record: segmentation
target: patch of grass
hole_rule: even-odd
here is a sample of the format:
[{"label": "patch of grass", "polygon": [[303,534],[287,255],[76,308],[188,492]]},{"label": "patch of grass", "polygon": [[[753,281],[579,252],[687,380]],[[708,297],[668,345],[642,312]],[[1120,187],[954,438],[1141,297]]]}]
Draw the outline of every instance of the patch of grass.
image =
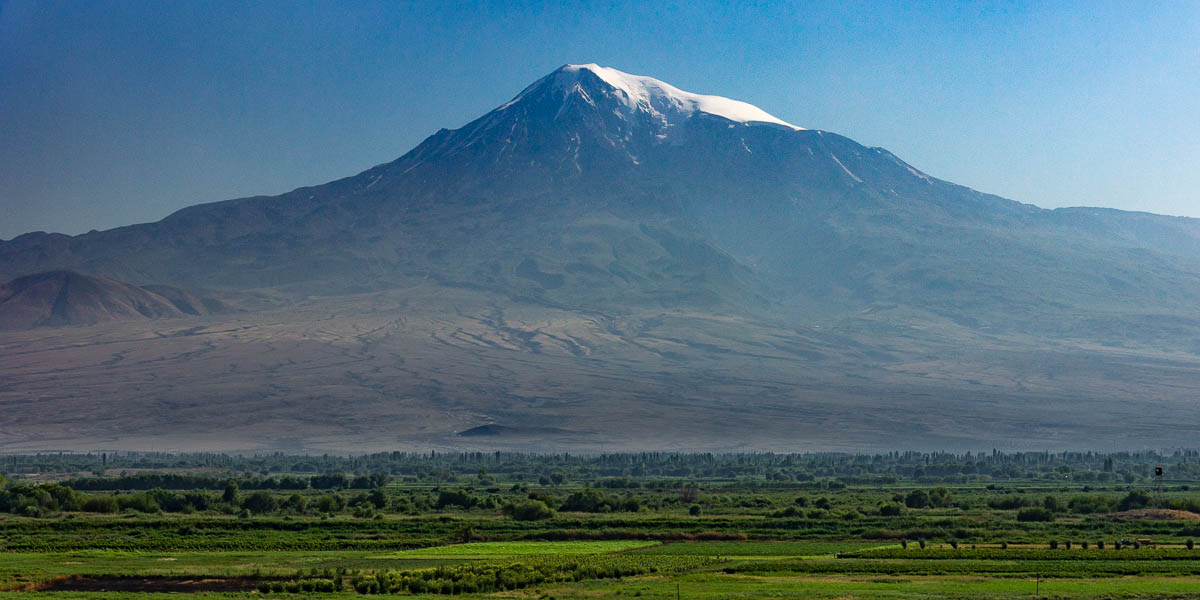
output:
[{"label": "patch of grass", "polygon": [[543,555],[587,555],[602,554],[640,549],[658,545],[658,542],[646,541],[614,540],[610,541],[584,541],[550,542],[523,541],[470,543],[424,548],[399,552],[380,556],[384,558],[439,558],[443,557],[472,558],[484,558]]},{"label": "patch of grass", "polygon": [[1090,549],[1004,548],[964,548],[960,549],[934,548],[922,549],[911,545],[907,550],[898,547],[852,551],[839,554],[839,558],[859,558],[925,560],[949,560],[960,559],[993,560],[1083,561],[1090,560],[1125,561],[1146,561],[1161,560],[1184,561],[1200,561],[1200,552],[1183,548],[1131,549]]},{"label": "patch of grass", "polygon": [[745,542],[685,542],[664,544],[640,550],[638,554],[655,555],[677,555],[739,557],[786,557],[809,556],[828,556],[843,552],[849,552],[890,546],[876,542],[844,541],[814,541],[772,542],[749,541]]},{"label": "patch of grass", "polygon": [[874,577],[801,576],[789,577],[751,577],[702,572],[670,578],[629,579],[623,582],[599,581],[559,586],[545,586],[540,589],[543,596],[564,600],[585,598],[593,600],[634,596],[645,598],[672,599],[676,597],[677,585],[681,597],[697,600],[737,598],[786,598],[798,600],[848,598],[910,600],[954,599],[1026,599],[1032,597],[1036,588],[1041,597],[1083,599],[1174,599],[1195,598],[1200,592],[1200,578],[1157,577],[1090,579],[1043,579],[1035,583],[1034,578],[1006,579],[965,576],[928,576],[897,579]]},{"label": "patch of grass", "polygon": [[748,561],[727,566],[723,569],[726,573],[765,576],[832,575],[950,575],[995,578],[1030,577],[1040,575],[1046,577],[1075,578],[1115,577],[1146,575],[1175,576],[1200,576],[1200,564],[1184,561],[1105,561],[1101,560],[1079,561],[1035,560],[964,560],[844,559],[828,560],[814,560]]}]

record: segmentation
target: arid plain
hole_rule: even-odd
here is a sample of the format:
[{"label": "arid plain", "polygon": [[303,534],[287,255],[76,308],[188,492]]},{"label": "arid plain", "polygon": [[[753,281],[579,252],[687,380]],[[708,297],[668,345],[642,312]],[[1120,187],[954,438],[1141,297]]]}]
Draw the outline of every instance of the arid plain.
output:
[{"label": "arid plain", "polygon": [[[5,333],[0,348],[0,421],[0,449],[7,451],[78,449],[202,450],[315,452],[454,448],[618,450],[622,449],[863,450],[901,447],[988,450],[990,445],[1030,449],[1127,447],[1129,441],[1153,437],[1163,444],[1188,444],[1199,412],[1188,384],[1200,374],[1200,356],[1135,346],[1117,347],[1065,340],[1049,344],[1014,335],[984,335],[949,323],[901,329],[869,316],[792,328],[743,316],[664,311],[613,315],[562,310],[507,301],[490,294],[430,285],[384,292],[306,300],[229,314]],[[978,441],[979,431],[988,431],[991,441]]]}]

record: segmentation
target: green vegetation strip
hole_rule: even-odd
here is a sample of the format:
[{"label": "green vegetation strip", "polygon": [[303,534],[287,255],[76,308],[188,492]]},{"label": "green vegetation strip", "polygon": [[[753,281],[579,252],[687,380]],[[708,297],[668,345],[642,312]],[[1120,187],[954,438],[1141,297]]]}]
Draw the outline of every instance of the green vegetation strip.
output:
[{"label": "green vegetation strip", "polygon": [[851,560],[826,560],[749,561],[724,567],[725,573],[767,576],[794,575],[919,575],[924,576],[947,575],[991,577],[1046,577],[1077,578],[1151,575],[1172,576],[1200,576],[1200,564],[1187,561],[1112,561],[1094,560],[1086,561],[1038,560],[903,560],[895,559],[879,560],[865,559]]},{"label": "green vegetation strip", "polygon": [[946,560],[950,559],[1070,561],[1104,560],[1113,561],[1150,561],[1161,560],[1184,561],[1200,560],[1200,551],[1177,548],[1151,549],[1056,549],[1012,548],[918,549],[886,548],[840,553],[837,558],[905,559],[910,560]]},{"label": "green vegetation strip", "polygon": [[440,594],[485,593],[521,589],[537,585],[575,582],[597,579],[611,579],[631,576],[655,574],[676,574],[716,563],[713,558],[690,556],[646,556],[635,554],[612,554],[596,556],[527,556],[518,561],[502,561],[403,571],[383,571],[355,575],[351,581],[353,588],[360,593],[368,594],[391,593],[417,593]]},{"label": "green vegetation strip", "polygon": [[745,542],[688,542],[663,544],[640,550],[638,554],[649,555],[680,555],[734,557],[785,557],[808,556],[828,556],[834,554],[881,547],[879,542],[849,542],[801,541],[797,542],[757,541]]},{"label": "green vegetation strip", "polygon": [[648,541],[613,540],[614,541],[543,542],[529,541],[468,543],[408,550],[382,556],[401,558],[454,558],[526,556],[551,555],[593,555],[634,550],[658,545],[658,542]]}]

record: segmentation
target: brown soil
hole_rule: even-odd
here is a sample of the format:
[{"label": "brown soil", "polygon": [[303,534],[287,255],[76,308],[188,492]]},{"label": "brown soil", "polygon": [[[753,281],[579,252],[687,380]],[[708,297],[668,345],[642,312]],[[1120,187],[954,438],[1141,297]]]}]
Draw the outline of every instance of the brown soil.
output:
[{"label": "brown soil", "polygon": [[58,578],[38,584],[36,590],[46,592],[55,591],[113,592],[236,592],[256,590],[258,579],[245,577],[229,578],[148,577],[84,577],[72,576]]},{"label": "brown soil", "polygon": [[1107,514],[1106,518],[1115,518],[1139,520],[1179,520],[1196,521],[1200,520],[1200,514],[1188,511],[1165,509],[1137,509],[1133,510]]}]

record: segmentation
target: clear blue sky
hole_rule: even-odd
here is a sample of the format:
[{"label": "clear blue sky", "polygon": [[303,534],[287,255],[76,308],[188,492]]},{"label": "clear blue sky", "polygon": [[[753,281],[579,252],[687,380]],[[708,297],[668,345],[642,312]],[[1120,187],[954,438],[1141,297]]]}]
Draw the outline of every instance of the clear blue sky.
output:
[{"label": "clear blue sky", "polygon": [[183,206],[322,183],[396,158],[441,127],[455,128],[506,101],[535,79],[565,63],[591,62],[661,79],[683,89],[745,100],[797,125],[841,133],[869,146],[883,146],[922,170],[963,185],[1045,207],[1092,205],[1200,216],[1200,2],[888,3],[762,3],[732,8],[716,2],[485,4],[438,2],[305,2],[0,0],[0,239],[35,229],[72,233],[158,219]]}]

